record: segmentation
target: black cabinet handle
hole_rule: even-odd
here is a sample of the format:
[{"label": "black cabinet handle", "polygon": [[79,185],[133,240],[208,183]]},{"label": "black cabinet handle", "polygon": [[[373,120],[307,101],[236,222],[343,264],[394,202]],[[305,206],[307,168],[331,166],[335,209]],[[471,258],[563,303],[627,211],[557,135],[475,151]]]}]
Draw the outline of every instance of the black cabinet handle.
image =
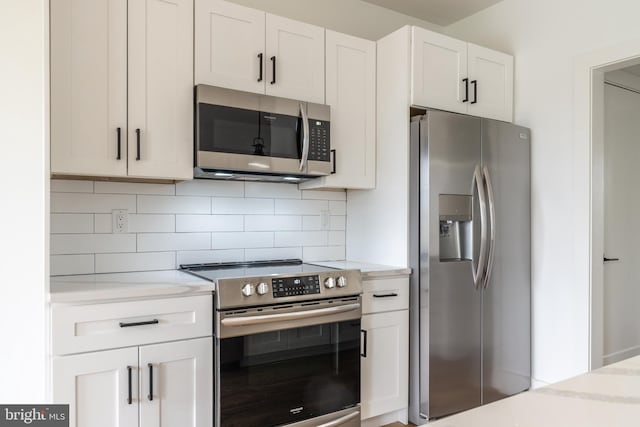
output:
[{"label": "black cabinet handle", "polygon": [[377,294],[373,294],[373,297],[376,298],[382,298],[397,297],[398,295],[398,294],[394,292],[395,293],[383,294],[381,295]]},{"label": "black cabinet handle", "polygon": [[263,53],[260,53],[257,55],[259,59],[259,76],[257,80],[259,82],[261,82],[263,79]]},{"label": "black cabinet handle", "polygon": [[603,257],[603,262],[611,262],[618,261],[621,259],[617,258],[611,258]]},{"label": "black cabinet handle", "polygon": [[361,330],[361,332],[364,336],[363,352],[360,353],[361,357],[367,357],[367,331],[365,330]]},{"label": "black cabinet handle", "polygon": [[141,136],[141,131],[139,128],[135,130],[136,134],[137,153],[136,157],[136,161],[142,160],[141,159]]},{"label": "black cabinet handle", "polygon": [[153,365],[150,363],[148,363],[149,373],[149,392],[148,399],[149,401],[153,401]]},{"label": "black cabinet handle", "polygon": [[336,158],[337,154],[336,153],[336,149],[331,149],[330,152],[333,158],[331,175],[336,173],[337,164],[336,163]]},{"label": "black cabinet handle", "polygon": [[128,395],[127,402],[130,406],[132,403],[132,368],[131,366],[127,366],[128,374]]},{"label": "black cabinet handle", "polygon": [[272,56],[270,59],[272,62],[272,79],[270,83],[272,85],[276,83],[276,56]]},{"label": "black cabinet handle", "polygon": [[470,103],[472,104],[476,104],[478,101],[477,82],[477,80],[474,80],[470,82],[473,86],[474,100]]},{"label": "black cabinet handle", "polygon": [[465,78],[462,80],[465,84],[465,98],[461,101],[464,103],[468,102],[469,100],[469,79],[467,78]]},{"label": "black cabinet handle", "polygon": [[160,320],[156,319],[153,319],[153,320],[137,322],[129,322],[131,323],[120,322],[119,325],[122,328],[128,327],[132,327],[146,325],[158,324]]},{"label": "black cabinet handle", "polygon": [[121,160],[121,129],[119,126],[117,129],[117,160]]}]

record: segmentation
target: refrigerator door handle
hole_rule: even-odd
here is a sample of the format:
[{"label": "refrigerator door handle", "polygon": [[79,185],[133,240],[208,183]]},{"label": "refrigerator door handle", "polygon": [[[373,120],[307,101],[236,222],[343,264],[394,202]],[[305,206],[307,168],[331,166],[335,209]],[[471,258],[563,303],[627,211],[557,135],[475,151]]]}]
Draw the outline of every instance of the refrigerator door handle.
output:
[{"label": "refrigerator door handle", "polygon": [[482,280],[484,276],[485,263],[487,254],[487,222],[486,213],[487,209],[486,202],[486,198],[481,170],[479,165],[477,165],[474,172],[472,183],[472,192],[474,184],[478,193],[478,198],[480,210],[480,249],[476,267],[474,271],[472,264],[472,270],[474,285],[476,289],[480,288]]},{"label": "refrigerator door handle", "polygon": [[483,169],[483,174],[487,192],[489,204],[488,206],[489,210],[490,231],[489,236],[489,246],[486,270],[483,280],[483,289],[487,289],[492,271],[495,255],[496,220],[495,211],[495,203],[493,189],[489,171],[486,165]]}]

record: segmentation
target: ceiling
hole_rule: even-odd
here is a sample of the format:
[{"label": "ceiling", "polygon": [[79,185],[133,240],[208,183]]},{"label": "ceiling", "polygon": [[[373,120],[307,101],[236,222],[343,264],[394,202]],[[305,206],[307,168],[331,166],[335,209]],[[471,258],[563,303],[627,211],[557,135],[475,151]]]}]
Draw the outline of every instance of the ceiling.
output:
[{"label": "ceiling", "polygon": [[502,0],[364,0],[364,1],[433,23],[442,26],[446,26],[480,11],[501,1]]}]

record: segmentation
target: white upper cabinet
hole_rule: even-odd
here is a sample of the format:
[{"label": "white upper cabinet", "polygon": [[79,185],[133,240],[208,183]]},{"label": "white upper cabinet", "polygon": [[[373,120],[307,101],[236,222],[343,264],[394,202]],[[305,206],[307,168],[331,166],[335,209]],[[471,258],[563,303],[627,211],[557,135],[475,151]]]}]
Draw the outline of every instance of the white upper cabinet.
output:
[{"label": "white upper cabinet", "polygon": [[371,41],[327,30],[326,35],[326,103],[331,106],[331,144],[335,173],[328,176],[300,184],[300,188],[333,188],[366,189],[375,188],[376,143],[375,109],[376,97],[376,43]]},{"label": "white upper cabinet", "polygon": [[467,43],[447,36],[417,27],[413,27],[412,35],[413,39],[412,44],[412,104],[417,106],[428,107],[450,111],[463,113],[467,112],[465,100],[465,81],[467,70]]},{"label": "white upper cabinet", "polygon": [[325,100],[325,28],[277,16],[222,0],[196,0],[195,17],[195,84],[203,84],[323,104]]},{"label": "white upper cabinet", "polygon": [[412,27],[412,77],[411,100],[412,105],[432,108],[506,121],[512,121],[513,111],[513,56],[465,42],[417,27]]},{"label": "white upper cabinet", "polygon": [[470,82],[470,95],[471,101],[468,107],[468,114],[509,122],[513,120],[513,56],[472,44],[468,44],[468,74]]},{"label": "white upper cabinet", "polygon": [[50,5],[51,21],[51,172],[55,174],[66,174],[104,176],[126,176],[127,114],[127,0],[53,0]]},{"label": "white upper cabinet", "polygon": [[325,32],[324,28],[273,15],[266,14],[266,33],[267,73],[266,94],[281,97],[294,99],[323,104],[325,100],[325,49],[324,42]]},{"label": "white upper cabinet", "polygon": [[221,0],[195,0],[195,82],[237,90],[263,94],[265,90],[265,68],[267,59],[265,53],[265,13],[260,11]]},{"label": "white upper cabinet", "polygon": [[160,178],[181,180],[193,178],[193,0],[137,0],[129,2],[129,121],[128,138],[129,142],[128,159],[129,176],[144,178]]},{"label": "white upper cabinet", "polygon": [[51,173],[59,175],[70,175],[185,180],[193,177],[193,0],[94,0],[51,0]]}]

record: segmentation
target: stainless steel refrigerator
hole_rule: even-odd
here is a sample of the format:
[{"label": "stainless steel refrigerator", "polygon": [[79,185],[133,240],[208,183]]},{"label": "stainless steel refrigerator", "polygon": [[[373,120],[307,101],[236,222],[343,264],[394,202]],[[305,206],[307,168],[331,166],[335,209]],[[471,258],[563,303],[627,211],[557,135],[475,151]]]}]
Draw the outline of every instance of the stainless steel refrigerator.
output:
[{"label": "stainless steel refrigerator", "polygon": [[428,109],[424,115],[411,118],[410,262],[413,269],[411,289],[410,420],[419,426],[427,419],[437,418],[485,404],[528,389],[530,385],[530,218],[531,213],[530,170],[530,130],[513,124]]}]

